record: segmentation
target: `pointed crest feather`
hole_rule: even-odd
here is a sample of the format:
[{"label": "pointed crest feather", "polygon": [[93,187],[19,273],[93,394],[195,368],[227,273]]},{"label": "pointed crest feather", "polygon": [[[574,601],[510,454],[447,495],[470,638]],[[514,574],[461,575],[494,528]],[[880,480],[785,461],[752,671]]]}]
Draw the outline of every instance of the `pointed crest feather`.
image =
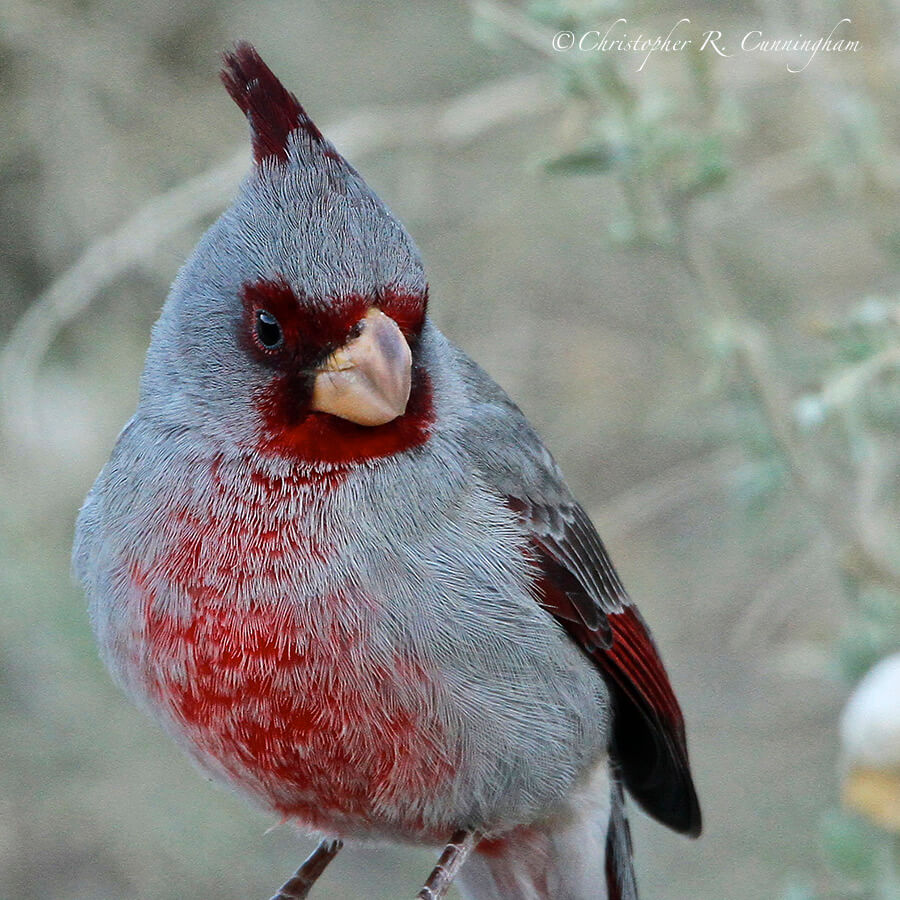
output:
[{"label": "pointed crest feather", "polygon": [[223,55],[225,65],[221,73],[221,78],[230,95],[245,114],[251,126],[254,158],[258,164],[271,156],[286,162],[288,136],[294,129],[303,129],[315,143],[325,143],[322,135],[295,96],[285,88],[249,42],[238,42],[232,51],[226,51]]}]

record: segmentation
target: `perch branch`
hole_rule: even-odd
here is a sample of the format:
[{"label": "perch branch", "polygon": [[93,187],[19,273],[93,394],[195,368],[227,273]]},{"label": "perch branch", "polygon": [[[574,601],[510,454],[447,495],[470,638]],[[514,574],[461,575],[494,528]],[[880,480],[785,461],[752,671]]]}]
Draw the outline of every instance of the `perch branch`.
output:
[{"label": "perch branch", "polygon": [[480,839],[479,835],[475,831],[458,830],[452,837],[427,881],[417,896],[417,900],[440,900],[444,898],[451,884]]}]

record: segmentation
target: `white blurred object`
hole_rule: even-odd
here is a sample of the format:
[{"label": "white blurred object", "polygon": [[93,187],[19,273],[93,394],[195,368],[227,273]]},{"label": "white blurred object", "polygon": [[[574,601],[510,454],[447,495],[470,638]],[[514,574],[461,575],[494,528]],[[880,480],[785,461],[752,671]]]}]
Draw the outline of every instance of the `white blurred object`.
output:
[{"label": "white blurred object", "polygon": [[841,721],[841,736],[846,766],[843,787],[843,801],[846,806],[863,815],[886,829],[900,833],[900,654],[895,654],[876,664],[865,676],[847,702]]}]

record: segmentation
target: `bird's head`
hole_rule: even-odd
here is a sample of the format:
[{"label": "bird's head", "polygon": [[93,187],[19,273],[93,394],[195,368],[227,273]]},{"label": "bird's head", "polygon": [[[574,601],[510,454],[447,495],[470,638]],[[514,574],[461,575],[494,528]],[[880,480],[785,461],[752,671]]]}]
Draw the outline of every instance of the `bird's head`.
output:
[{"label": "bird's head", "polygon": [[419,254],[407,232],[348,162],[336,151],[250,45],[242,42],[224,56],[223,83],[249,121],[254,164],[234,203],[206,234],[177,279],[156,330],[144,381],[144,396],[197,418],[197,424],[263,451],[314,462],[337,463],[388,455],[425,441],[431,421],[430,383],[418,359],[419,340],[426,317],[427,285]]}]

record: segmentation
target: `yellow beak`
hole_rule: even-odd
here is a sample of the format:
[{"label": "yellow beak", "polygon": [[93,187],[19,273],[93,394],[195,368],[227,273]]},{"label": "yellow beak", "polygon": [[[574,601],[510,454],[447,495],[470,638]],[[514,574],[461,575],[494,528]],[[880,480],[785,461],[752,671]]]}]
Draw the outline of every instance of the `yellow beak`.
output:
[{"label": "yellow beak", "polygon": [[372,307],[360,322],[361,333],[327,357],[315,378],[311,409],[328,413],[361,425],[374,426],[386,424],[404,413],[409,397],[411,382],[411,350],[401,331],[394,321],[378,309]]}]

